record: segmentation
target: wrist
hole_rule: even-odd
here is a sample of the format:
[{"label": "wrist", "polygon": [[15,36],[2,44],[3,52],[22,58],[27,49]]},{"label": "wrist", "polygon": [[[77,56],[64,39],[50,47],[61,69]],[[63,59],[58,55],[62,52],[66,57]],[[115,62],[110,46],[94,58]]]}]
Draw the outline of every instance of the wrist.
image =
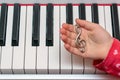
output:
[{"label": "wrist", "polygon": [[101,55],[101,59],[106,59],[107,55],[108,55],[111,48],[113,44],[114,40],[114,38],[111,38],[110,41],[105,44],[102,51],[103,54]]}]

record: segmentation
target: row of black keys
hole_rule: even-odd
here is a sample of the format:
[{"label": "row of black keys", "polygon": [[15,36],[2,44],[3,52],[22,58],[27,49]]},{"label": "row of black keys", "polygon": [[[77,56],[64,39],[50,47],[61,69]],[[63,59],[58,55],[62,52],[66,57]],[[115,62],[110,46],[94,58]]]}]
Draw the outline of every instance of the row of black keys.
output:
[{"label": "row of black keys", "polygon": [[[33,20],[32,41],[32,46],[39,46],[40,44],[39,45],[40,39],[39,41],[40,37],[39,39],[40,31],[40,5],[36,3],[36,4],[33,5]],[[19,46],[19,37],[20,21],[20,8],[21,8],[20,4],[16,3],[15,5],[14,3],[14,9],[13,20],[12,37],[12,41],[11,45],[14,46]],[[53,4],[49,4],[47,5],[46,24],[46,46],[53,46],[53,23],[54,25],[53,20],[53,14],[54,16],[53,11],[54,11]],[[7,4],[3,4],[1,5],[1,9],[0,26],[0,46],[5,46],[6,38],[7,21],[7,18],[8,6]],[[117,4],[112,4],[111,9],[112,26],[113,33],[113,37],[114,37],[120,40],[119,33],[119,22],[118,15]],[[67,4],[66,9],[66,22],[70,24],[73,24],[73,8],[72,4]],[[99,24],[98,13],[98,6],[97,4],[93,4],[91,5],[92,17],[92,22],[97,23]],[[84,19],[84,20],[86,19],[85,4],[80,4],[79,7],[79,17],[80,19]]]}]

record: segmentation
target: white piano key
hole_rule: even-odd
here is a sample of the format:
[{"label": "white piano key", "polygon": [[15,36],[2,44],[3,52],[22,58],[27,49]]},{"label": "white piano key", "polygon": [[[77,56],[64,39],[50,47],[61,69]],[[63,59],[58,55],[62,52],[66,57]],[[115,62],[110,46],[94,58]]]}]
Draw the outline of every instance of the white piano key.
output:
[{"label": "white piano key", "polygon": [[[70,53],[64,48],[64,44],[61,40],[61,55],[60,53],[61,57],[60,55],[61,61],[60,60],[61,64],[61,73],[64,74],[70,74],[72,69],[71,57],[71,53]],[[61,26],[60,24],[61,27],[63,23],[66,23],[66,6],[60,6],[60,12],[61,10],[60,14],[61,20],[60,18],[61,22],[60,20],[61,24],[60,22]]]},{"label": "white piano key", "polygon": [[[105,30],[105,19],[104,15],[105,17],[104,10],[104,6],[98,6],[98,10],[99,20],[99,25],[101,25]],[[97,74],[106,73],[98,69],[96,69],[96,72]]]},{"label": "white piano key", "polygon": [[26,31],[26,42],[25,47],[26,45],[25,52],[25,67],[24,65],[25,69],[25,73],[29,73],[27,74],[32,73],[36,73],[36,47],[34,46],[32,46],[32,24],[33,10],[33,6],[27,6],[27,24],[26,28],[27,26]]},{"label": "white piano key", "polygon": [[110,34],[112,37],[112,28],[111,17],[110,6],[105,6],[105,20],[106,24],[104,25],[106,25],[106,29]]},{"label": "white piano key", "polygon": [[6,40],[6,46],[2,46],[2,50],[1,59],[1,66],[0,69],[1,67],[1,72],[4,73],[12,73],[12,68],[11,70],[12,62],[12,48],[11,44],[12,32],[12,28],[13,14],[13,6],[9,6],[8,9],[8,14],[7,23],[7,27]]},{"label": "white piano key", "polygon": [[[83,65],[83,58],[79,56],[75,55],[72,55],[73,67],[72,65],[73,69],[72,73],[74,74],[78,73],[76,74],[80,73],[83,73],[84,68]],[[73,24],[75,25],[76,24],[75,19],[80,17],[79,16],[78,12],[79,14],[78,10],[78,6],[73,6]]]},{"label": "white piano key", "polygon": [[59,51],[59,29],[60,25],[59,24],[59,6],[54,6],[54,12],[53,16],[54,14],[53,21],[54,19],[53,26],[53,43],[54,41],[53,46],[49,46],[49,73],[52,74],[58,74],[59,72],[59,54],[60,56]]},{"label": "white piano key", "polygon": [[20,20],[20,26],[19,39],[19,46],[14,46],[14,47],[13,51],[14,49],[13,54],[13,64],[12,68],[14,73],[20,73],[18,74],[23,73],[24,73],[24,49],[25,41],[24,43],[25,39],[25,29],[26,25],[25,27],[26,21],[26,6],[21,6]]},{"label": "white piano key", "polygon": [[105,30],[105,17],[104,10],[104,6],[98,6],[98,11],[99,19],[99,23]]},{"label": "white piano key", "polygon": [[[86,59],[84,60],[85,64],[84,74],[88,74],[91,73],[91,74],[95,72],[95,69],[93,65],[93,60],[89,59]],[[91,10],[91,6],[86,6],[86,20],[92,22]]]},{"label": "white piano key", "polygon": [[48,72],[48,47],[46,45],[46,6],[41,6],[40,9],[40,46],[37,47],[37,73],[47,74]]}]

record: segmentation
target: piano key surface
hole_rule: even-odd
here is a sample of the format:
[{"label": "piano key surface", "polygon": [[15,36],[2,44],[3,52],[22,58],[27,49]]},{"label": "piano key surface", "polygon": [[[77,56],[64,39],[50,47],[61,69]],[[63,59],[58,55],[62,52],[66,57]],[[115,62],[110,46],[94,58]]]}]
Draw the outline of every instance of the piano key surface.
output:
[{"label": "piano key surface", "polygon": [[39,46],[39,41],[40,37],[39,39],[40,35],[39,37],[40,33],[40,8],[39,4],[34,4],[33,7],[33,14],[32,27],[32,46]]},{"label": "piano key surface", "polygon": [[53,39],[54,37],[53,42],[53,46],[49,46],[48,50],[49,49],[48,57],[49,55],[49,63],[48,61],[49,65],[49,74],[59,74],[60,62],[60,58],[59,60],[60,56],[59,58],[60,54],[60,51],[59,46],[60,42],[59,35],[60,34],[59,31],[59,26],[60,28],[59,21],[59,6],[55,6],[54,8],[53,15],[53,24],[54,22],[53,27]]},{"label": "piano key surface", "polygon": [[2,74],[3,73],[12,73],[11,64],[12,66],[12,51],[13,47],[11,46],[12,34],[12,26],[13,14],[12,16],[13,12],[13,6],[9,6],[8,9],[8,15],[7,24],[6,37],[6,44],[5,45],[7,46],[2,46],[1,57],[1,65],[0,66]]},{"label": "piano key surface", "polygon": [[46,21],[46,6],[41,6],[41,11],[40,16],[43,16],[41,17],[40,18],[41,24],[39,25],[43,27],[40,27],[40,33],[41,31],[40,38],[40,46],[37,47],[37,73],[40,74],[40,73],[43,74],[47,74],[48,72],[48,46],[46,46],[46,33],[45,35],[46,31],[46,23],[45,25]]},{"label": "piano key surface", "polygon": [[54,21],[53,17],[53,13],[54,9],[52,4],[50,2],[47,6],[46,12],[47,10],[46,17],[46,46],[53,46],[54,45],[53,42],[53,19]]},{"label": "piano key surface", "polygon": [[27,15],[26,13],[27,17],[26,28],[26,34],[25,47],[25,55],[24,58],[25,56],[25,61],[24,65],[25,73],[36,73],[36,46],[33,46],[32,48],[32,20],[33,10],[33,6],[28,6],[27,9]]},{"label": "piano key surface", "polygon": [[111,8],[110,6],[111,11],[111,15],[112,25],[112,31],[113,29],[112,33],[113,31],[113,37],[114,37],[120,40],[119,33],[119,26],[118,13],[117,4],[112,4]]},{"label": "piano key surface", "polygon": [[104,10],[105,16],[105,24],[106,22],[105,27],[106,29],[110,34],[112,37],[112,25],[111,21],[112,23],[111,18],[110,6],[105,6]]},{"label": "piano key surface", "polygon": [[4,3],[3,3],[1,7],[1,12],[0,25],[1,23],[0,28],[0,46],[5,46],[6,36],[6,31],[7,23],[7,19],[8,5]]},{"label": "piano key surface", "polygon": [[20,30],[19,34],[20,32],[19,37],[19,46],[13,46],[13,56],[12,67],[14,74],[19,74],[17,73],[22,74],[24,73],[23,67],[24,69],[24,58],[25,52],[24,54],[25,49],[24,45],[25,47],[25,41],[26,37],[25,39],[26,24],[25,25],[26,21],[26,6],[21,6],[20,20]]},{"label": "piano key surface", "polygon": [[[61,69],[60,73],[65,74],[71,74],[72,63],[71,60],[72,62],[71,58],[71,54],[68,54],[70,53],[66,51],[64,47],[64,44],[61,40],[61,46],[60,44],[61,49],[60,47],[61,52],[60,57],[61,58],[60,65],[60,69]],[[60,18],[61,16],[60,21],[60,26],[63,27],[61,25],[64,23],[66,23],[66,7],[65,6],[61,6],[60,9]]]},{"label": "piano key surface", "polygon": [[15,5],[14,3],[14,9],[13,18],[13,22],[12,35],[12,44],[11,42],[12,46],[18,46],[19,42],[19,34],[20,20],[20,8],[21,8],[20,4],[16,3]]},{"label": "piano key surface", "polygon": [[[95,75],[99,73],[104,73],[95,69],[92,64],[92,60],[86,59],[84,59],[81,57],[76,56],[71,54],[65,50],[63,43],[60,39],[59,28],[61,27],[62,23],[65,23],[66,21],[66,5],[58,6],[60,5],[53,5],[53,46],[46,46],[46,22],[47,8],[46,4],[42,5],[40,5],[40,13],[37,15],[40,15],[40,21],[38,21],[40,24],[40,36],[39,34],[40,41],[40,45],[38,46],[32,46],[32,31],[33,9],[33,5],[21,5],[20,21],[19,42],[19,46],[11,46],[12,35],[13,15],[14,7],[13,5],[9,6],[8,4],[8,12],[7,25],[6,38],[6,42],[5,46],[1,46],[0,50],[1,58],[0,65],[1,73],[8,73],[13,74],[11,73],[18,74],[25,74],[23,73],[30,74],[37,74],[35,73],[42,74],[87,74],[93,74],[94,72],[96,73]],[[111,18],[110,5],[105,6],[101,5],[98,5],[98,16],[99,14],[98,21],[100,25],[102,25],[112,36],[112,23]],[[69,23],[71,23],[75,24],[75,18],[79,18],[79,7],[77,3],[76,5],[72,5],[73,12],[71,12],[72,17],[73,21]],[[92,18],[91,5],[85,5],[85,13],[86,11],[85,17],[88,21],[92,22]],[[120,13],[119,10],[119,5],[118,8],[118,13]]]}]

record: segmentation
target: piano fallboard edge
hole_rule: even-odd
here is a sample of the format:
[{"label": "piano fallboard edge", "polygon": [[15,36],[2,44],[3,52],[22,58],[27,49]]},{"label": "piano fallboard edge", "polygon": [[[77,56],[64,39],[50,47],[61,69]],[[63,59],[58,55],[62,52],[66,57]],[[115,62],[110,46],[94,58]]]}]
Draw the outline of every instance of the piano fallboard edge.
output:
[{"label": "piano fallboard edge", "polygon": [[28,74],[23,74],[25,75],[21,74],[10,75],[9,73],[9,75],[7,74],[3,75],[5,74],[1,75],[0,76],[0,80],[119,80],[119,78],[118,77],[114,77],[109,75],[105,75],[107,76],[100,74],[93,75],[89,74],[83,75],[78,74],[80,75],[74,75],[76,74],[72,75],[64,74],[60,75],[56,74],[57,75],[53,74],[48,75],[44,75],[40,74],[42,75]]},{"label": "piano fallboard edge", "polygon": [[61,0],[1,0],[0,3],[60,3],[58,4],[63,3],[69,3],[67,2],[72,3],[120,3],[120,0],[63,0],[65,1]]}]

